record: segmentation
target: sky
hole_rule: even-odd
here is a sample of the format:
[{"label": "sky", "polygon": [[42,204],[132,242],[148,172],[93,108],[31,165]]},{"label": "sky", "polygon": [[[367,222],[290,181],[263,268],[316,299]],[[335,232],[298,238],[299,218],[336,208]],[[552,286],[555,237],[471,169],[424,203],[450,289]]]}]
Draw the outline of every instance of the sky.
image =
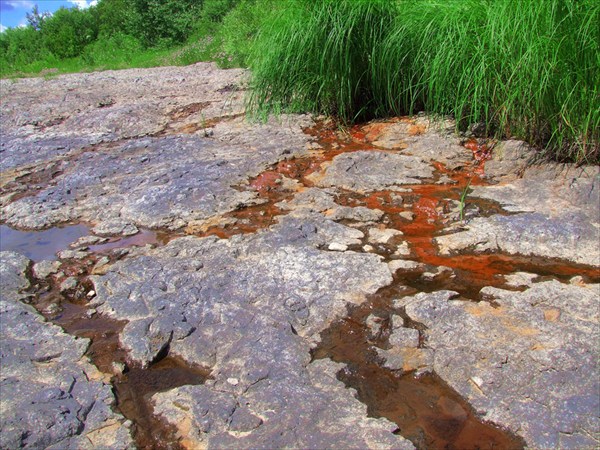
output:
[{"label": "sky", "polygon": [[0,33],[9,27],[15,27],[27,25],[26,17],[26,13],[31,11],[33,6],[37,4],[40,13],[47,11],[53,13],[61,7],[65,7],[70,8],[74,7],[85,8],[97,3],[97,0],[0,0]]}]

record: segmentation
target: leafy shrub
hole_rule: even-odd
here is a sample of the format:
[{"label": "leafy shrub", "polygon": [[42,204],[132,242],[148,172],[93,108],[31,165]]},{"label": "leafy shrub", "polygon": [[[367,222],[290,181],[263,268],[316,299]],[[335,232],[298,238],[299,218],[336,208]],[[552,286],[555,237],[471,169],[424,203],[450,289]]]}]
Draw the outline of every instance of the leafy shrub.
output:
[{"label": "leafy shrub", "polygon": [[98,35],[98,23],[95,9],[81,10],[77,8],[68,9],[61,8],[55,12],[53,16],[45,20],[41,27],[41,32],[44,45],[52,54],[59,58],[69,58],[79,56],[82,52],[85,46],[95,41]]}]

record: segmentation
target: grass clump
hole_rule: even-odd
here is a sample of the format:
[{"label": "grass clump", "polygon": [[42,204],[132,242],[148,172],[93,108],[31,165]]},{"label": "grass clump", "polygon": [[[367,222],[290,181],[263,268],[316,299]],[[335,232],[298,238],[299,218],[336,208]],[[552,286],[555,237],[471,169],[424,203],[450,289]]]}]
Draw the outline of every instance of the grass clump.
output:
[{"label": "grass clump", "polygon": [[293,112],[306,111],[336,115],[347,121],[372,117],[408,114],[423,110],[433,114],[453,114],[461,131],[473,124],[484,123],[488,135],[500,138],[517,137],[543,148],[554,158],[561,160],[596,162],[600,159],[600,69],[599,43],[600,3],[595,0],[544,0],[537,2],[526,0],[497,1],[485,0],[459,0],[442,2],[434,0],[290,0],[283,2],[265,21],[252,52],[253,86],[252,108],[261,113],[284,110]]}]

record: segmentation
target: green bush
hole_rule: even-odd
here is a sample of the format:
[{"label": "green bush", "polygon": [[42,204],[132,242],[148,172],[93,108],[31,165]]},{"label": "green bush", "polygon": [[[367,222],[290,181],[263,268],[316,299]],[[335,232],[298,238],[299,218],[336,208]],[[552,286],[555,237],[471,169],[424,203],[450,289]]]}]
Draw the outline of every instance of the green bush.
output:
[{"label": "green bush", "polygon": [[133,27],[135,35],[139,37],[145,47],[167,47],[182,43],[192,34],[202,9],[203,2],[196,0],[130,0],[134,9],[133,20]]},{"label": "green bush", "polygon": [[95,41],[98,35],[98,22],[95,8],[81,10],[77,8],[65,9],[67,8],[61,8],[55,12],[53,16],[45,20],[41,27],[41,34],[44,45],[52,54],[61,59],[79,56],[82,52],[85,46]]},{"label": "green bush", "polygon": [[18,71],[20,67],[31,62],[44,58],[48,53],[43,44],[40,33],[35,30],[31,27],[23,28],[9,28],[0,34],[0,72],[3,76],[8,73]]},{"label": "green bush", "polygon": [[118,33],[107,36],[103,36],[99,39],[85,48],[82,57],[85,64],[91,66],[100,66],[112,68],[125,64],[142,51],[142,45],[137,39],[129,35]]}]

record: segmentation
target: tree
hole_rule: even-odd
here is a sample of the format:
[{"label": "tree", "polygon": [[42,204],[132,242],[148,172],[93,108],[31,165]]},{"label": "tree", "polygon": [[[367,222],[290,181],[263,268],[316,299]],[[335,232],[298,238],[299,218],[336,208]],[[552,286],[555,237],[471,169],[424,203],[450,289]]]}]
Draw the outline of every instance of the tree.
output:
[{"label": "tree", "polygon": [[39,31],[41,28],[45,19],[51,17],[51,13],[47,11],[40,14],[37,4],[33,6],[31,13],[26,13],[26,18],[28,23],[34,30]]}]

